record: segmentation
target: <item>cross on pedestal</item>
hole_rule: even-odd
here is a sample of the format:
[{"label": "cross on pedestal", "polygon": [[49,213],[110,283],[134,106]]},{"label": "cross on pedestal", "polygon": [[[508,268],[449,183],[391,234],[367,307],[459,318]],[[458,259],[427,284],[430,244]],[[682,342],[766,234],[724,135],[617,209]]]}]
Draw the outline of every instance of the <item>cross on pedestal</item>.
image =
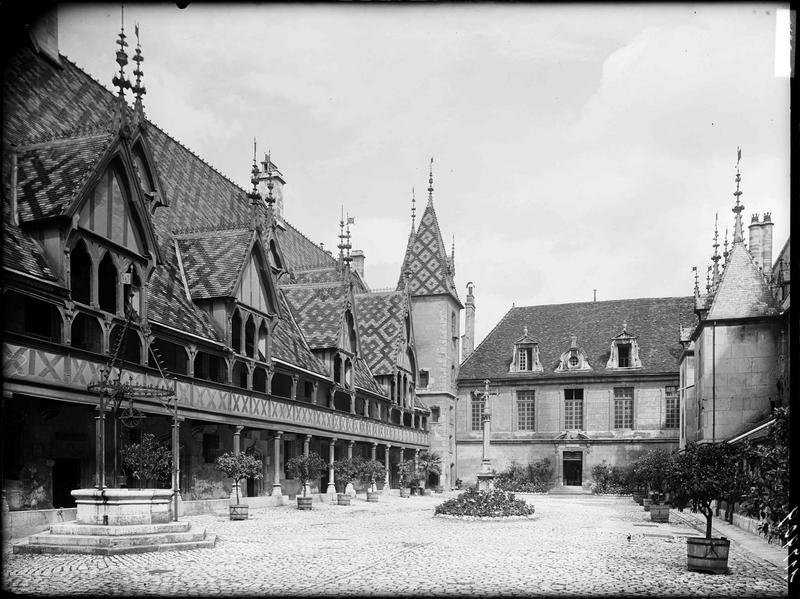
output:
[{"label": "cross on pedestal", "polygon": [[484,392],[480,395],[483,399],[484,405],[482,417],[483,429],[483,452],[481,464],[481,469],[477,476],[479,486],[479,490],[483,491],[492,489],[494,476],[492,473],[491,464],[489,456],[491,421],[491,414],[489,398],[499,393],[495,392],[490,392],[489,387],[490,382],[487,378],[484,382]]}]

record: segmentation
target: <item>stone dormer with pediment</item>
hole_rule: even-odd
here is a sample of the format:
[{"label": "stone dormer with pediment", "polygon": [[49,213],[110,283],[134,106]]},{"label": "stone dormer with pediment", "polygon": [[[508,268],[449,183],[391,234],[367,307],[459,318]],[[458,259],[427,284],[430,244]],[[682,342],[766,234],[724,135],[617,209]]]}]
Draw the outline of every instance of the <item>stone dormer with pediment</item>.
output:
[{"label": "stone dormer with pediment", "polygon": [[554,372],[590,371],[593,370],[589,363],[585,351],[578,346],[577,335],[570,335],[570,345],[569,349],[561,354],[558,365]]},{"label": "stone dormer with pediment", "polygon": [[642,364],[639,355],[638,336],[634,336],[627,332],[627,325],[623,325],[623,329],[621,333],[614,337],[611,341],[611,347],[609,359],[606,365],[606,369],[624,369],[641,368]]},{"label": "stone dormer with pediment", "polygon": [[527,327],[523,328],[523,336],[515,342],[513,350],[513,357],[509,368],[509,372],[524,372],[541,373],[543,369],[539,356],[539,345],[537,341],[529,336]]}]

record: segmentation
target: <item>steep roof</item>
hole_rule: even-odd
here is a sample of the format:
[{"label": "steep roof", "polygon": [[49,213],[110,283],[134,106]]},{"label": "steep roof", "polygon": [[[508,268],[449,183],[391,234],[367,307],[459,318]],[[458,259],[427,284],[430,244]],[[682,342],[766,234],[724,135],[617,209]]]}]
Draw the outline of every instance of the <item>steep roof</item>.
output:
[{"label": "steep roof", "polygon": [[338,347],[342,314],[349,297],[347,286],[341,282],[327,284],[311,285],[283,285],[282,289],[301,329],[311,349],[320,349]]},{"label": "steep roof", "polygon": [[38,241],[22,231],[19,227],[12,224],[8,214],[7,205],[4,205],[3,217],[2,260],[3,266],[31,275],[38,278],[53,281],[57,280],[47,261],[44,251]]},{"label": "steep roof", "polygon": [[279,293],[279,301],[281,305],[280,318],[273,337],[272,353],[274,358],[296,365],[324,376],[328,376],[324,366],[312,352],[292,316],[287,302],[283,293]]},{"label": "steep roof", "polygon": [[750,254],[742,243],[736,243],[733,247],[727,264],[723,272],[721,280],[706,318],[713,320],[718,319],[741,318],[753,317],[776,314],[776,300],[764,275],[757,267]]},{"label": "steep roof", "polygon": [[[695,323],[694,297],[673,297],[669,298],[649,298],[545,305],[512,308],[460,367],[459,380],[505,377],[532,377],[543,378],[560,376],[610,375],[605,367],[610,354],[611,340],[627,325],[628,332],[637,336],[642,367],[634,372],[653,373],[677,373],[682,347],[680,343],[680,327]],[[540,360],[544,370],[540,375],[528,372],[509,373],[514,344],[522,335],[525,327],[538,344]],[[577,335],[577,346],[585,352],[592,371],[579,373],[554,373],[562,353],[569,349],[571,334]]]},{"label": "steep roof", "polygon": [[188,286],[193,299],[220,297],[232,297],[235,293],[235,286],[253,237],[253,231],[245,228],[205,230],[175,235],[179,249]]},{"label": "steep roof", "polygon": [[284,219],[285,228],[277,227],[277,238],[289,263],[287,267],[291,270],[297,270],[321,268],[334,268],[337,264],[336,259],[314,243],[288,222]]},{"label": "steep roof", "polygon": [[432,201],[429,201],[421,219],[417,231],[409,236],[408,244],[405,257],[401,269],[397,289],[403,289],[405,274],[409,270],[409,287],[412,296],[425,296],[445,294],[450,294],[462,308],[453,280],[454,274],[445,247]]},{"label": "steep roof", "polygon": [[397,352],[404,334],[404,319],[408,309],[406,293],[401,291],[379,293],[357,294],[355,297],[362,354],[375,375],[392,374],[397,362]]}]

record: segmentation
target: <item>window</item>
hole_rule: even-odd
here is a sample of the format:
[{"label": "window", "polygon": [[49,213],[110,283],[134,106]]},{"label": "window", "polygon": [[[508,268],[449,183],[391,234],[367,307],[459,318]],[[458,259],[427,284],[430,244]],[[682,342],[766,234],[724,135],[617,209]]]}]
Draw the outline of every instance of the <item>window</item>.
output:
[{"label": "window", "polygon": [[440,416],[440,407],[432,407],[431,410],[431,421],[434,422],[439,422]]},{"label": "window", "polygon": [[233,384],[241,388],[246,389],[248,386],[248,370],[245,364],[241,362],[235,362],[233,369],[233,375],[232,380]]},{"label": "window", "polygon": [[565,389],[565,429],[570,430],[583,429],[583,389]]},{"label": "window", "polygon": [[70,266],[71,292],[73,300],[87,305],[90,304],[90,296],[92,269],[92,263],[85,245],[83,241],[79,241],[75,247],[70,253]]},{"label": "window", "polygon": [[535,391],[531,390],[517,391],[518,430],[535,430]]},{"label": "window", "polygon": [[259,367],[254,369],[253,374],[253,389],[260,392],[265,393],[267,392],[267,376],[266,372],[264,368]]},{"label": "window", "polygon": [[241,317],[239,311],[235,309],[231,321],[231,347],[235,353],[242,353],[241,333],[242,323]]},{"label": "window", "polygon": [[195,357],[194,366],[194,376],[197,378],[223,383],[227,382],[227,367],[224,359],[219,356],[201,351],[199,351]]},{"label": "window", "polygon": [[680,406],[678,390],[678,386],[665,386],[666,412],[666,417],[665,428],[679,428],[680,424]]},{"label": "window", "polygon": [[532,348],[523,348],[519,350],[519,371],[527,371],[531,370],[532,358]]},{"label": "window", "polygon": [[633,405],[634,391],[632,387],[618,387],[614,389],[614,429],[633,428]]},{"label": "window", "polygon": [[245,326],[245,355],[246,355],[254,359],[255,355],[255,324],[253,316],[250,314]]},{"label": "window", "polygon": [[188,374],[188,357],[184,348],[176,344],[164,340],[156,337],[150,347],[151,350],[148,356],[148,363],[150,367],[157,368],[156,359],[152,354],[155,353],[162,368],[172,373],[181,374]]},{"label": "window", "polygon": [[4,310],[3,326],[6,330],[25,334],[50,341],[60,342],[62,331],[62,323],[60,315],[55,305],[28,296],[24,296],[10,290],[3,298]]},{"label": "window", "polygon": [[569,365],[573,367],[576,367],[579,363],[579,359],[576,355],[572,355],[569,359]]},{"label": "window", "polygon": [[419,370],[419,388],[427,388],[429,384],[429,372],[426,370]]},{"label": "window", "polygon": [[621,368],[626,367],[630,367],[630,362],[631,348],[630,344],[618,344],[617,348],[618,352],[618,366]]},{"label": "window", "polygon": [[482,398],[477,398],[473,396],[471,404],[471,430],[475,431],[482,430],[482,418],[485,402]]},{"label": "window", "polygon": [[98,275],[98,300],[100,309],[112,313],[117,313],[117,270],[109,253],[106,253],[99,266]]},{"label": "window", "polygon": [[100,325],[96,318],[80,313],[79,312],[73,320],[71,330],[71,345],[73,347],[99,353],[102,351],[102,330]]},{"label": "window", "polygon": [[257,359],[261,361],[266,361],[267,359],[268,328],[265,322],[261,322],[258,332],[258,354]]},{"label": "window", "polygon": [[137,364],[141,363],[141,342],[137,333],[130,328],[125,329],[124,325],[115,325],[111,332],[110,339],[110,345],[111,351],[121,359]]}]

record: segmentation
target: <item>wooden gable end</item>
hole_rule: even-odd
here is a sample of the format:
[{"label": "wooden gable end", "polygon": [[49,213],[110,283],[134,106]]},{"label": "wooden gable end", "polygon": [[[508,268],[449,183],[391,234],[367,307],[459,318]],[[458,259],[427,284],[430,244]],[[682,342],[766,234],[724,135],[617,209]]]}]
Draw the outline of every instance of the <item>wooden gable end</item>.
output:
[{"label": "wooden gable end", "polygon": [[276,300],[272,282],[255,251],[251,251],[243,267],[238,288],[236,292],[236,299],[242,304],[266,314],[273,314],[277,312]]}]

